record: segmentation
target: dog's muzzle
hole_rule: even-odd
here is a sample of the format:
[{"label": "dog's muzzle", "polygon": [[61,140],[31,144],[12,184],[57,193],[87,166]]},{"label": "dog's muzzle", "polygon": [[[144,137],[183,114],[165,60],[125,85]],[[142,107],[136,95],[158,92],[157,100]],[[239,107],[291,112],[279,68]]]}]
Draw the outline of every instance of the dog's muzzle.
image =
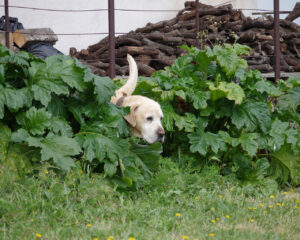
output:
[{"label": "dog's muzzle", "polygon": [[164,141],[165,132],[163,128],[159,128],[157,131],[157,140],[163,143]]}]

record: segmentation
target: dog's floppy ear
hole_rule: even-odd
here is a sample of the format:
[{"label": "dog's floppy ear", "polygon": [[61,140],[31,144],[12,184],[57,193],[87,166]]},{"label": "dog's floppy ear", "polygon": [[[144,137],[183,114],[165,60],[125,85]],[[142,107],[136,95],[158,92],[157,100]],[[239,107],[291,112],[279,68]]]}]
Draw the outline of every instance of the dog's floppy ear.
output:
[{"label": "dog's floppy ear", "polygon": [[136,104],[136,105],[131,106],[130,109],[130,113],[126,116],[124,117],[127,122],[133,127],[137,126],[136,125],[136,113],[135,113],[137,110],[139,106],[139,105]]}]

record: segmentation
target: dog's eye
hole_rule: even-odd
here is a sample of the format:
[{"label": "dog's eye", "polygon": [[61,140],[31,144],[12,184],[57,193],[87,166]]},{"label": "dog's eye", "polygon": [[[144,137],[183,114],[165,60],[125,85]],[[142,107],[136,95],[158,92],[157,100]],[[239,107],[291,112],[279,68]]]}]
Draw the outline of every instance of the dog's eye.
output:
[{"label": "dog's eye", "polygon": [[160,117],[161,122],[163,118],[164,117]]},{"label": "dog's eye", "polygon": [[152,118],[154,117],[150,116],[146,118],[148,122],[149,121],[152,121],[154,119]]}]

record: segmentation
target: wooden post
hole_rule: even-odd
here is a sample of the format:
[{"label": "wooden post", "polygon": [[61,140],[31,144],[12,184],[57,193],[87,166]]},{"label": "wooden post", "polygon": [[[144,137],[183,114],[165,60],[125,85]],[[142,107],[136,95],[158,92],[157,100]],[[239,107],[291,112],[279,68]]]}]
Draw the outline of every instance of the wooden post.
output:
[{"label": "wooden post", "polygon": [[199,0],[196,0],[196,47],[199,48]]},{"label": "wooden post", "polygon": [[5,38],[6,42],[5,40],[6,46],[8,48],[10,48],[9,30],[9,15],[8,0],[4,0],[5,12]]},{"label": "wooden post", "polygon": [[115,76],[115,28],[114,9],[114,0],[108,0],[108,1],[109,21],[109,77],[113,79]]},{"label": "wooden post", "polygon": [[275,59],[275,81],[280,79],[280,36],[279,17],[279,0],[274,0],[274,35]]}]

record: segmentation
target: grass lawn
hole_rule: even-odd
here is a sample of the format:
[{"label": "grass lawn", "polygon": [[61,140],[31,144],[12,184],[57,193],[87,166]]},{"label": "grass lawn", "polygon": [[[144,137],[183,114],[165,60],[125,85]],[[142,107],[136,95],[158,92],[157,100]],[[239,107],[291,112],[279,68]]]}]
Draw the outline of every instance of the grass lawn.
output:
[{"label": "grass lawn", "polygon": [[94,175],[90,178],[83,173],[74,171],[69,174],[62,180],[52,171],[41,170],[39,175],[21,180],[14,180],[9,172],[1,171],[0,176],[0,239],[102,239],[123,239],[149,240],[212,239],[241,239],[252,240],[300,239],[300,189],[284,189],[278,190],[275,185],[266,183],[259,186],[243,185],[230,177],[223,177],[219,175],[217,167],[208,167],[200,173],[192,173],[187,169],[181,169],[167,159],[163,159],[159,170],[155,175],[149,185],[135,192],[122,192],[115,190],[101,175]]}]

